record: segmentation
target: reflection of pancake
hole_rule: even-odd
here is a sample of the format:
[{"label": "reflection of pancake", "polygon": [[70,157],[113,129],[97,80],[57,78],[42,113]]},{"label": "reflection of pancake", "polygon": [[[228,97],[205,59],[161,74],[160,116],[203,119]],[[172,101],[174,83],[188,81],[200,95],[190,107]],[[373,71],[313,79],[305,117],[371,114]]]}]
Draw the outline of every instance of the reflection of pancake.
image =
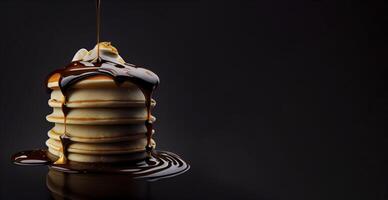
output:
[{"label": "reflection of pancake", "polygon": [[[66,106],[69,111],[66,117],[66,133],[70,138],[71,143],[67,149],[69,160],[81,162],[114,162],[125,161],[144,158],[146,156],[145,147],[147,143],[146,134],[147,130],[145,124],[147,116],[147,109],[145,105],[145,98],[141,90],[135,85],[127,81],[118,86],[113,79],[107,76],[98,75],[90,77],[76,83],[69,88],[66,93],[67,99]],[[62,146],[59,137],[65,132],[64,117],[61,106],[64,101],[64,97],[58,86],[58,78],[55,73],[49,80],[48,87],[52,89],[49,106],[53,108],[53,112],[46,117],[48,121],[56,124],[48,133],[49,138],[46,142],[50,153],[56,156],[60,156]],[[153,107],[156,103],[152,99],[151,106]],[[150,120],[155,121],[155,117],[152,116]],[[155,146],[154,140],[152,143]]]},{"label": "reflection of pancake", "polygon": [[50,169],[47,175],[46,184],[54,199],[145,199],[147,195],[147,183],[133,180],[130,176],[121,174],[79,174],[65,173]]}]

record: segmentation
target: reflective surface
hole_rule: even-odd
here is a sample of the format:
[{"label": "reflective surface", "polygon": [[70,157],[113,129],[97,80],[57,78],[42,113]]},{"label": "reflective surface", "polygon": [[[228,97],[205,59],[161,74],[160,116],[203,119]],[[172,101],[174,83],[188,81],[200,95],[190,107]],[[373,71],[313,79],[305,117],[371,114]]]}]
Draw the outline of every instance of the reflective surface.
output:
[{"label": "reflective surface", "polygon": [[75,174],[57,171],[57,170],[50,169],[47,175],[46,183],[47,187],[50,192],[52,197],[59,200],[66,199],[148,199],[150,194],[150,184],[145,181],[134,180],[131,176],[120,174]]},{"label": "reflective surface", "polygon": [[[2,185],[3,188],[7,188],[8,192],[4,191],[6,199],[92,199],[145,199],[150,200],[169,199],[173,200],[184,199],[205,199],[210,196],[216,199],[225,199],[229,200],[240,199],[258,199],[251,193],[242,192],[241,186],[233,187],[228,182],[223,183],[215,179],[211,176],[204,176],[200,168],[193,168],[188,172],[178,176],[171,178],[152,181],[135,180],[130,176],[123,174],[74,174],[61,172],[43,167],[12,166],[12,178],[8,179],[8,184]],[[3,184],[7,180],[3,179]]]}]

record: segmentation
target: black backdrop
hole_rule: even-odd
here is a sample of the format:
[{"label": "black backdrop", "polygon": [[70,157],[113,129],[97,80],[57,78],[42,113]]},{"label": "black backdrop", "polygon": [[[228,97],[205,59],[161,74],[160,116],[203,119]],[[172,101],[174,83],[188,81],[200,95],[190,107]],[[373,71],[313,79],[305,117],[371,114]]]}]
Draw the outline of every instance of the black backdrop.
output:
[{"label": "black backdrop", "polygon": [[[151,198],[157,199],[386,199],[385,148],[384,125],[387,115],[387,94],[385,86],[383,58],[387,52],[383,27],[388,23],[382,1],[363,4],[352,1],[236,1],[232,2],[188,1],[126,1],[112,0],[102,2],[102,39],[113,43],[127,62],[146,66],[160,76],[161,84],[156,93],[157,108],[154,112],[158,119],[156,126],[157,148],[178,153],[193,166],[188,173],[175,178],[153,183]],[[94,1],[44,1],[10,0],[0,2],[0,89],[1,199],[48,199],[49,195],[44,183],[47,167],[14,167],[9,160],[12,153],[25,149],[43,147],[50,125],[44,118],[50,111],[47,104],[48,97],[43,84],[44,77],[52,70],[66,65],[81,46],[90,49],[95,45],[95,18]]]}]

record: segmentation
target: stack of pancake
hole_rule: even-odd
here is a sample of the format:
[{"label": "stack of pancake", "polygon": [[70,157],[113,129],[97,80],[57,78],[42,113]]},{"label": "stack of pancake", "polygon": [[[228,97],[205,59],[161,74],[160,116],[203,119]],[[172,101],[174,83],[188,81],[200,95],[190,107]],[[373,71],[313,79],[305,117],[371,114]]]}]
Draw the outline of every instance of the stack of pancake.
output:
[{"label": "stack of pancake", "polygon": [[[145,120],[147,120],[147,109],[145,103],[145,98],[141,90],[134,84],[128,81],[118,85],[114,81],[111,77],[102,75],[88,77],[72,85],[66,92],[66,107],[69,111],[66,117],[66,119],[61,107],[64,102],[64,96],[59,88],[58,83],[60,78],[58,74],[53,74],[48,81],[48,86],[51,90],[51,97],[48,102],[49,106],[53,108],[53,112],[46,117],[48,121],[56,124],[48,133],[49,138],[46,142],[49,152],[54,155],[59,157],[62,153],[62,145],[60,139],[61,135],[65,134],[70,137],[71,142],[67,149],[67,159],[71,161],[95,163],[108,162],[117,162],[144,159],[147,155],[145,147],[147,143]],[[151,107],[155,106],[155,101],[151,100]],[[152,139],[151,144],[155,147],[155,143]],[[152,122],[156,119],[152,116]]]}]

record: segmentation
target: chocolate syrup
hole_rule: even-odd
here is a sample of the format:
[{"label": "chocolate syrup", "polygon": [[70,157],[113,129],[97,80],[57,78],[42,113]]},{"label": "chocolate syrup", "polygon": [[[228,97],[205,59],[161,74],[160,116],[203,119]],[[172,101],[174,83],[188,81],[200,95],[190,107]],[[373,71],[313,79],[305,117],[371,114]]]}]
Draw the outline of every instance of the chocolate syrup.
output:
[{"label": "chocolate syrup", "polygon": [[12,156],[13,163],[19,165],[39,166],[46,165],[55,170],[68,173],[89,173],[112,174],[126,174],[126,175],[136,179],[147,179],[145,180],[153,181],[178,175],[187,171],[190,167],[187,163],[174,153],[163,151],[158,151],[154,150],[150,151],[150,156],[143,160],[127,162],[111,163],[108,164],[104,163],[81,163],[68,160],[65,164],[56,164],[55,161],[57,157],[53,155],[46,150],[39,149],[37,150],[22,151]]},{"label": "chocolate syrup", "polygon": [[[101,12],[101,2],[100,0],[96,0],[96,38],[97,44],[101,43],[100,42],[100,28],[101,24],[100,20]],[[99,57],[100,52],[99,49],[100,51],[100,46],[98,45],[97,48],[97,58],[99,59],[100,55]]]}]

